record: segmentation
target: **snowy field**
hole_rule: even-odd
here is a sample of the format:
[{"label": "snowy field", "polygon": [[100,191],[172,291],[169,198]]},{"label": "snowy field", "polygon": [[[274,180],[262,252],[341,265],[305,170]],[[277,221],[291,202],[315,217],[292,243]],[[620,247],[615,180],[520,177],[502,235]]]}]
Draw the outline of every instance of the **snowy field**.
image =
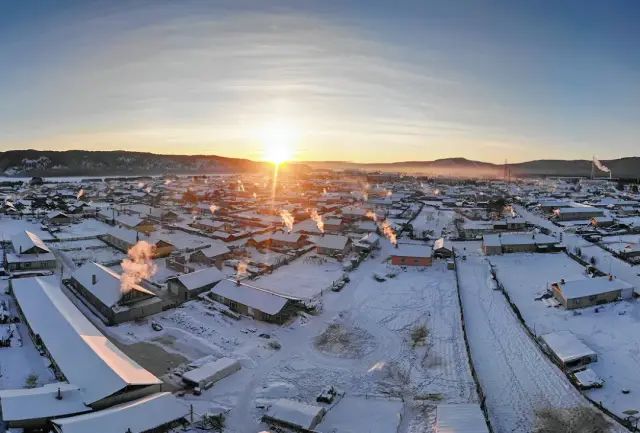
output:
[{"label": "snowy field", "polygon": [[[586,392],[593,400],[602,402],[604,406],[621,416],[623,411],[640,407],[640,375],[635,373],[640,360],[640,307],[636,300],[627,301],[599,306],[597,314],[594,307],[579,310],[579,316],[562,308],[551,308],[533,299],[545,291],[547,283],[561,279],[570,280],[585,277],[583,267],[563,254],[511,254],[489,258],[496,267],[499,278],[522,313],[529,327],[539,335],[553,331],[568,330],[572,332],[598,354],[598,361],[590,366],[606,383],[601,389],[591,390]],[[620,391],[626,388],[632,391],[625,395]]]},{"label": "snowy field", "polygon": [[[258,431],[270,427],[260,423],[263,405],[276,398],[284,397],[312,403],[323,387],[334,386],[345,396],[326,416],[322,426],[347,431],[359,431],[363,419],[380,421],[367,424],[373,433],[400,432],[407,433],[432,432],[435,406],[438,402],[474,402],[477,398],[464,345],[454,274],[440,262],[425,270],[402,270],[390,267],[378,259],[369,259],[351,274],[351,282],[340,292],[328,292],[322,296],[323,308],[316,316],[301,316],[283,327],[245,319],[236,321],[208,308],[202,301],[192,301],[179,308],[156,315],[145,322],[127,324],[106,329],[124,345],[146,341],[183,356],[192,361],[207,356],[231,356],[241,360],[242,370],[219,382],[200,396],[187,395],[185,399],[200,413],[206,411],[227,411],[227,431],[239,433]],[[426,339],[413,344],[412,330],[423,326],[428,330]],[[374,272],[398,272],[396,276],[379,283],[372,278]],[[163,325],[162,332],[151,331],[150,320],[154,320]],[[295,281],[302,274],[293,272],[287,277]],[[277,351],[271,347],[274,340],[282,347]],[[260,338],[261,333],[269,334],[271,339]]]},{"label": "snowy field", "polygon": [[[466,261],[457,260],[460,279],[464,314],[472,358],[480,383],[484,392],[492,426],[495,433],[505,433],[509,432],[532,433],[536,420],[536,410],[548,407],[568,408],[589,405],[588,401],[577,391],[562,372],[541,352],[520,323],[502,293],[493,289],[494,285],[486,258],[481,255],[478,242],[459,242],[455,247],[461,250],[464,244],[468,253]],[[538,266],[528,264],[530,273],[547,274]],[[612,431],[625,431],[614,425]],[[522,274],[511,272],[515,279]]]}]

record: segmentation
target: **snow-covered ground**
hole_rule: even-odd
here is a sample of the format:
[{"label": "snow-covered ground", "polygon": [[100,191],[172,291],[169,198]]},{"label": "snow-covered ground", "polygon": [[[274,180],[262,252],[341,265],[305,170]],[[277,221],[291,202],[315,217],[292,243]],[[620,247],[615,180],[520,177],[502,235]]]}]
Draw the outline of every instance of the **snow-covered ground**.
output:
[{"label": "snow-covered ground", "polygon": [[[209,309],[200,300],[152,317],[164,326],[163,332],[152,331],[148,323],[130,323],[107,329],[123,343],[149,341],[194,360],[207,355],[235,357],[241,359],[243,370],[218,383],[198,397],[189,395],[185,397],[199,411],[228,410],[227,423],[230,432],[259,431],[263,410],[255,406],[275,398],[286,397],[312,403],[323,387],[333,386],[345,394],[344,407],[340,403],[328,412],[325,422],[327,427],[362,426],[361,420],[384,416],[385,424],[376,423],[375,432],[430,432],[434,421],[434,407],[439,402],[472,402],[477,400],[464,345],[454,274],[441,261],[426,270],[403,270],[389,267],[378,259],[369,259],[350,275],[352,281],[340,292],[327,292],[322,296],[323,310],[317,315],[297,318],[294,322],[281,327],[245,319],[235,321]],[[423,324],[429,332],[424,344],[412,345],[411,332]],[[398,275],[379,283],[372,278],[374,272],[384,272],[397,271]],[[280,342],[281,350],[270,349],[270,341]],[[259,338],[259,333],[269,333],[270,339]],[[334,332],[338,332],[340,338],[330,339]],[[386,254],[391,248],[385,243]]]},{"label": "snow-covered ground", "polygon": [[[569,280],[586,278],[583,267],[563,254],[510,254],[489,258],[496,267],[498,277],[523,315],[527,325],[539,335],[553,331],[568,330],[572,332],[598,354],[598,361],[590,366],[606,384],[600,389],[586,391],[588,395],[618,415],[624,417],[623,411],[640,407],[640,376],[634,373],[640,360],[640,307],[636,300],[632,300],[599,306],[597,314],[594,308],[575,310],[579,315],[560,307],[556,308],[547,307],[542,301],[535,301],[534,298],[545,292],[547,285],[562,278]],[[623,394],[621,389],[629,389],[631,393]]]},{"label": "snow-covered ground", "polygon": [[[53,382],[55,379],[50,369],[48,369],[49,361],[47,357],[41,356],[31,339],[28,332],[26,324],[18,322],[17,327],[19,338],[12,338],[12,347],[0,347],[0,389],[24,388],[27,384],[27,379],[32,376],[31,386],[38,386]],[[0,280],[0,302],[6,305],[11,316],[15,317],[17,314],[15,301],[10,295],[6,294],[8,284],[8,280]],[[0,325],[0,327],[7,327],[10,325]]]},{"label": "snow-covered ground", "polygon": [[412,222],[415,236],[421,238],[424,236],[428,236],[432,238],[437,238],[443,235],[443,231],[453,224],[453,220],[455,216],[455,212],[450,210],[441,210],[431,206],[425,205],[417,216]]},{"label": "snow-covered ground", "polygon": [[[503,294],[493,288],[495,284],[491,278],[489,265],[479,250],[479,242],[457,243],[458,250],[466,246],[467,260],[457,260],[465,323],[473,362],[482,388],[484,392],[492,426],[496,433],[517,432],[527,433],[532,432],[536,418],[536,410],[547,407],[576,407],[590,404],[573,386],[560,370],[542,353],[518,320]],[[537,266],[532,272],[544,273]]]}]

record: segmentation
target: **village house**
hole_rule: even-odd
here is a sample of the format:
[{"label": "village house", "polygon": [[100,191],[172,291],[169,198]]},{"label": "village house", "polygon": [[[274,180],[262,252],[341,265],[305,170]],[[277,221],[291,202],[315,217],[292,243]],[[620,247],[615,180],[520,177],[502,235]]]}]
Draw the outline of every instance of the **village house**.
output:
[{"label": "village house", "polygon": [[54,225],[63,225],[71,223],[72,219],[69,215],[61,211],[52,211],[47,214],[45,219],[47,223]]},{"label": "village house", "polygon": [[322,255],[335,256],[344,256],[348,255],[352,247],[352,240],[348,237],[340,235],[334,235],[326,234],[328,235],[315,236],[313,239],[313,243],[315,244],[317,253]]},{"label": "village house", "polygon": [[130,284],[124,291],[121,280],[122,276],[116,272],[100,264],[93,262],[88,262],[72,273],[70,280],[70,284],[79,295],[96,310],[107,325],[113,325],[145,317],[162,311],[162,301],[154,293],[138,284]]},{"label": "village house", "polygon": [[551,288],[554,296],[566,309],[572,309],[589,307],[632,297],[634,289],[632,285],[624,281],[611,276],[601,276],[603,277],[587,278],[579,280],[566,281],[562,280],[552,284]]},{"label": "village house", "polygon": [[288,233],[281,231],[252,236],[247,242],[247,246],[254,246],[260,248],[281,248],[300,249],[306,244],[307,236],[301,233]]},{"label": "village house", "polygon": [[296,311],[297,300],[277,294],[243,282],[230,279],[224,279],[214,286],[211,290],[210,295],[212,299],[228,307],[234,312],[251,317],[257,320],[281,324],[286,322]]},{"label": "village house", "polygon": [[13,252],[5,254],[5,268],[9,271],[13,272],[20,271],[51,270],[55,269],[57,265],[57,261],[54,255],[51,251],[39,237],[30,231],[23,231],[12,237],[11,242]]},{"label": "village house", "polygon": [[493,255],[507,253],[538,252],[548,252],[560,249],[558,240],[551,236],[538,233],[509,233],[487,234],[483,236],[482,246],[483,252],[487,255]]},{"label": "village house", "polygon": [[123,227],[143,233],[148,234],[155,230],[154,225],[152,221],[148,218],[137,215],[119,214],[114,219],[115,224]]},{"label": "village house", "polygon": [[207,291],[220,281],[226,277],[218,268],[212,267],[169,278],[167,281],[169,292],[175,296],[181,303],[194,298],[198,295]]},{"label": "village house", "polygon": [[430,246],[422,244],[397,244],[396,248],[393,249],[391,253],[391,264],[397,266],[432,266],[432,249]]},{"label": "village house", "polygon": [[602,209],[591,207],[562,207],[554,210],[554,217],[559,221],[569,221],[590,220],[591,218],[600,217],[604,216],[604,212]]},{"label": "village house", "polygon": [[215,242],[206,248],[200,249],[190,254],[189,258],[189,262],[203,264],[209,266],[215,266],[219,269],[222,269],[224,260],[228,257],[231,251],[223,242]]}]

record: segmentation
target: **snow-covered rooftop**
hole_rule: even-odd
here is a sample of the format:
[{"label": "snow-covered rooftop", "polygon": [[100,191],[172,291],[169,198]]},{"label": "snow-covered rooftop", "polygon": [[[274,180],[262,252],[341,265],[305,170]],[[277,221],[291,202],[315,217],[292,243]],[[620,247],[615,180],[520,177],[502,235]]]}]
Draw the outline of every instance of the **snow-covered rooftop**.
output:
[{"label": "snow-covered rooftop", "polygon": [[318,424],[325,412],[323,407],[311,405],[293,400],[285,399],[277,399],[270,407],[266,414],[267,417],[273,420],[278,421],[303,430],[312,430]]},{"label": "snow-covered rooftop", "polygon": [[22,231],[12,237],[11,241],[16,254],[48,253],[51,251],[40,238],[35,234],[29,231]]},{"label": "snow-covered rooftop", "polygon": [[[88,262],[73,272],[72,277],[74,279],[95,296],[105,305],[109,307],[113,307],[121,300],[123,293],[121,286],[121,275],[105,266],[94,262]],[[143,293],[151,297],[155,296],[155,294],[139,285],[130,285],[131,290]],[[95,285],[94,282],[94,275],[95,277]]]},{"label": "snow-covered rooftop", "polygon": [[67,418],[56,419],[52,422],[59,433],[86,433],[90,432],[111,433],[121,433],[125,432],[138,433],[145,432],[186,416],[188,412],[188,408],[169,392],[153,394],[149,396],[99,411]]},{"label": "snow-covered rooftop", "polygon": [[210,267],[175,277],[187,290],[191,290],[200,288],[204,286],[218,282],[224,279],[225,275],[215,267]]},{"label": "snow-covered rooftop", "polygon": [[625,281],[615,278],[610,279],[607,275],[602,277],[588,278],[577,280],[567,281],[563,283],[557,283],[560,288],[561,288],[563,296],[567,299],[580,298],[614,291],[618,290],[629,291],[633,289],[633,286]]},{"label": "snow-covered rooftop", "polygon": [[33,332],[38,335],[68,381],[83,390],[86,404],[91,404],[122,390],[128,386],[142,386],[160,384],[160,380],[123,353],[96,328],[75,306],[60,289],[58,276],[15,279],[12,283],[14,295]]},{"label": "snow-covered rooftop", "polygon": [[549,348],[563,363],[570,362],[574,360],[586,357],[594,357],[598,355],[574,335],[572,332],[564,330],[545,334],[540,337]]},{"label": "snow-covered rooftop", "polygon": [[[0,390],[0,405],[3,421],[12,422],[36,419],[53,418],[59,416],[73,415],[89,411],[92,409],[85,405],[83,392],[75,385],[64,383],[52,383],[36,388],[24,388],[4,390]],[[62,398],[58,399],[58,390]]]},{"label": "snow-covered rooftop", "polygon": [[211,289],[212,293],[271,315],[274,315],[280,312],[287,302],[287,298],[258,288],[247,284],[243,282],[238,283],[234,280],[226,279],[221,281]]}]

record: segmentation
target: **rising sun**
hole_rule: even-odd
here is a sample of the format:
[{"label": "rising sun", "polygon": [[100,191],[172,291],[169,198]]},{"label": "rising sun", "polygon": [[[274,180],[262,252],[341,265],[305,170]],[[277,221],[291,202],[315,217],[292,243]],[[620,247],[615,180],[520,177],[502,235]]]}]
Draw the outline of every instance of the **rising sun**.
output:
[{"label": "rising sun", "polygon": [[298,132],[296,128],[288,123],[278,122],[266,125],[262,132],[262,140],[264,147],[264,160],[271,162],[278,165],[289,160],[293,157],[293,151],[298,139]]}]

